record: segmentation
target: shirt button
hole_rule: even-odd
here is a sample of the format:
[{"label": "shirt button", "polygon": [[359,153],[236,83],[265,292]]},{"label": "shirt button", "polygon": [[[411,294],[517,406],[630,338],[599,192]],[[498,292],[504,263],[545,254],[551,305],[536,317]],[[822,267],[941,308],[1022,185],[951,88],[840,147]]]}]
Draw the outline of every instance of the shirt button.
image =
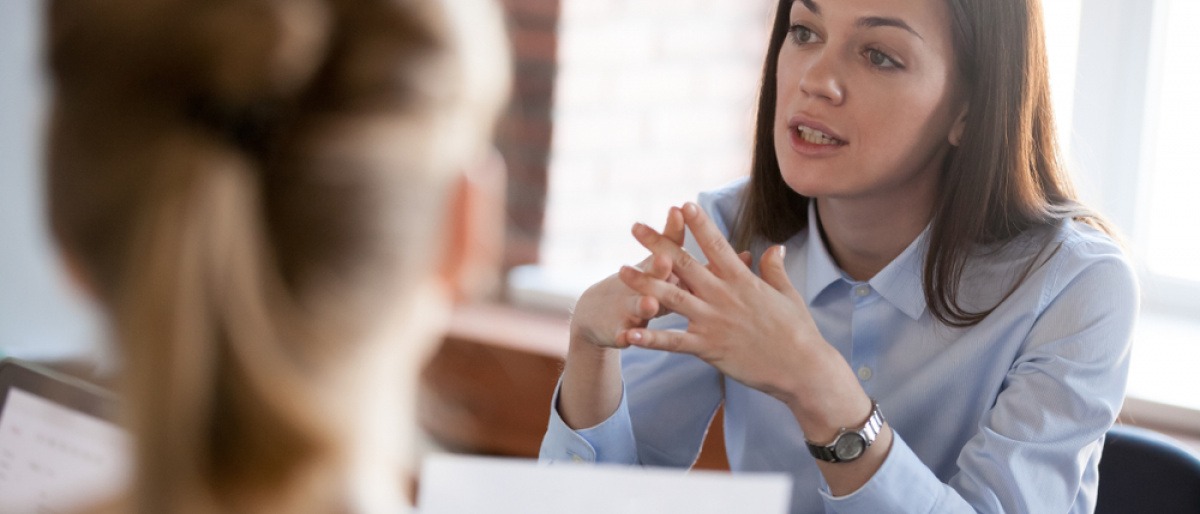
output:
[{"label": "shirt button", "polygon": [[858,378],[862,381],[866,381],[870,380],[873,374],[872,370],[866,366],[862,366],[857,370],[857,374]]},{"label": "shirt button", "polygon": [[869,285],[858,285],[854,290],[854,294],[858,297],[864,297],[869,295],[871,290]]}]

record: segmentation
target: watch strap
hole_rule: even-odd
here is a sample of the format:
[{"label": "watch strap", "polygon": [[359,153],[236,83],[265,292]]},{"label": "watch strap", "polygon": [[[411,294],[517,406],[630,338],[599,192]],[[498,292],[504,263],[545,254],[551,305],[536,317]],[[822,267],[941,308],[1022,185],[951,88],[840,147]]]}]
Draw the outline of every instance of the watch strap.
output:
[{"label": "watch strap", "polygon": [[[833,463],[846,462],[855,460],[871,446],[879,435],[886,420],[877,402],[872,399],[872,409],[871,414],[863,426],[857,429],[842,428],[832,442],[826,445],[816,444],[806,440],[806,444],[810,453],[814,458]],[[863,450],[859,455],[848,458],[843,458],[836,453],[837,446],[843,437],[856,437],[861,437],[864,445]]]}]

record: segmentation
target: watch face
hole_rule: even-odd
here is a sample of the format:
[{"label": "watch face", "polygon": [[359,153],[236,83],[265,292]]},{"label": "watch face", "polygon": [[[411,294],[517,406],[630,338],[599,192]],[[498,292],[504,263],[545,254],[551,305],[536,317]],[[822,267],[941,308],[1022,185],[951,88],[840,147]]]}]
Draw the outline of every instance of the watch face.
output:
[{"label": "watch face", "polygon": [[834,447],[834,452],[838,459],[842,461],[847,461],[856,459],[861,456],[865,449],[865,441],[859,433],[855,432],[849,432],[840,436],[837,440]]}]

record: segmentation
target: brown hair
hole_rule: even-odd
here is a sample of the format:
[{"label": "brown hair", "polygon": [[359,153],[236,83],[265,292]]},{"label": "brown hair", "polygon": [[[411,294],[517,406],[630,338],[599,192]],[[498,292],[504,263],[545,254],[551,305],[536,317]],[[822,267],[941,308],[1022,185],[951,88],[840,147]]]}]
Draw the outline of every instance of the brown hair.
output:
[{"label": "brown hair", "polygon": [[[136,439],[134,508],[139,512],[324,511],[345,508],[340,485],[312,486],[321,463],[337,459],[338,416],[311,379],[330,364],[361,349],[354,346],[402,302],[415,302],[410,286],[432,271],[443,218],[453,173],[484,153],[506,90],[507,57],[493,5],[460,1],[249,0],[236,1],[57,0],[50,3],[47,58],[54,91],[48,150],[48,200],[52,231],[108,311],[123,358],[128,423]],[[488,23],[464,28],[462,16],[472,7]],[[273,490],[274,506],[243,500],[257,492]]]},{"label": "brown hair", "polygon": [[[966,127],[960,145],[952,149],[941,171],[923,277],[925,297],[934,317],[951,326],[975,325],[995,308],[973,312],[958,305],[958,287],[965,265],[976,245],[1006,242],[1034,227],[1049,226],[1066,219],[1080,219],[1111,232],[1102,218],[1079,203],[1059,156],[1051,101],[1040,0],[945,0],[950,11],[957,69],[969,99]],[[779,0],[762,75],[750,181],[734,233],[736,246],[745,250],[756,238],[781,243],[807,226],[807,205],[810,199],[791,190],[782,179],[773,140],[778,58],[789,28],[789,9],[794,0]],[[1035,258],[1021,276],[1026,276],[1039,261]]]}]

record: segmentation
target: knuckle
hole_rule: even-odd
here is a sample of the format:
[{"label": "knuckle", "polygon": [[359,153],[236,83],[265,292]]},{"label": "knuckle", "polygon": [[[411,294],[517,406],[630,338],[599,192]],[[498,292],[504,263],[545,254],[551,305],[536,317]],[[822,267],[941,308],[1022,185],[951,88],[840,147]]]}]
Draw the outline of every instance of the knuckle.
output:
[{"label": "knuckle", "polygon": [[665,296],[665,299],[670,306],[678,306],[683,304],[686,298],[686,293],[682,289],[675,287]]},{"label": "knuckle", "polygon": [[661,343],[661,347],[668,350],[677,350],[681,345],[681,334],[677,332],[666,332],[662,334]]},{"label": "knuckle", "polygon": [[724,252],[729,247],[728,243],[724,238],[718,237],[712,237],[714,238],[709,238],[703,243],[706,249],[712,252]]},{"label": "knuckle", "polygon": [[677,267],[681,270],[686,270],[690,268],[696,262],[695,258],[690,255],[687,251],[681,251],[677,260]]}]

